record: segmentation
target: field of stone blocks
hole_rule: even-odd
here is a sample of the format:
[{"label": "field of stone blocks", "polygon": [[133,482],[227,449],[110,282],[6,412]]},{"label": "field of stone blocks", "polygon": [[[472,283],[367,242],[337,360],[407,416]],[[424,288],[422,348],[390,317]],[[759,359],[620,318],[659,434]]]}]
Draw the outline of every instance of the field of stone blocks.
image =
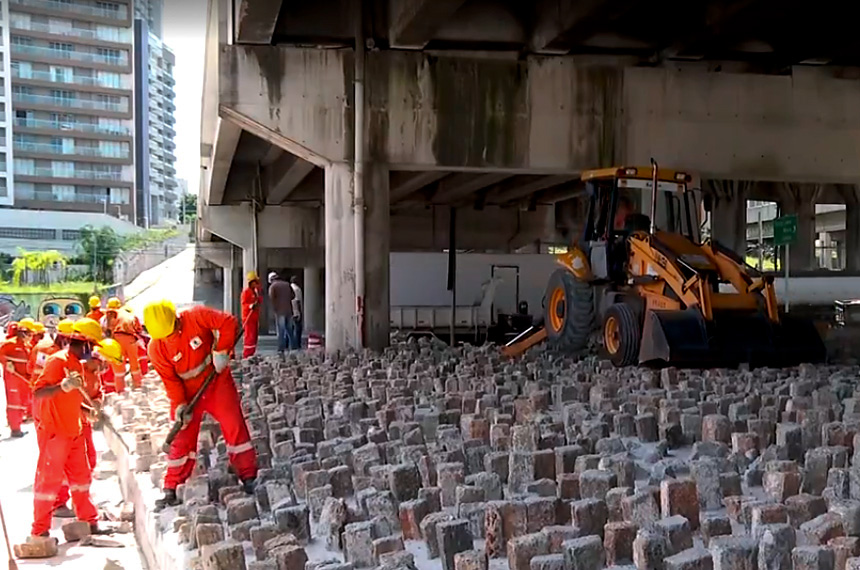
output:
[{"label": "field of stone blocks", "polygon": [[[545,351],[508,362],[492,347],[450,349],[425,340],[395,345],[383,354],[290,354],[286,360],[256,357],[235,364],[234,372],[261,467],[255,498],[244,495],[230,470],[217,423],[204,421],[194,477],[178,490],[185,504],[160,514],[163,533],[177,533],[190,567],[208,570],[350,570],[369,567],[385,570],[580,570],[627,568],[666,570],[860,570],[860,462],[854,456],[860,401],[854,397],[858,367],[803,366],[784,370],[675,370],[616,369],[593,357],[577,361]],[[159,484],[166,464],[156,451],[169,425],[166,400],[152,377],[145,392],[112,400],[113,409],[136,436],[138,471],[150,470],[154,484]]]}]

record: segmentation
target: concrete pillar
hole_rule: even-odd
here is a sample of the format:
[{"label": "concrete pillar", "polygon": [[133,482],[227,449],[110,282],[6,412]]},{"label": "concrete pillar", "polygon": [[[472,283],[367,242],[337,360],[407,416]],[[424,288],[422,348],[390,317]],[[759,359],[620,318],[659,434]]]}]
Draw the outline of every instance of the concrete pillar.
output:
[{"label": "concrete pillar", "polygon": [[[352,170],[346,163],[333,163],[325,172],[325,332],[327,350],[334,351],[361,347],[357,324],[357,306],[355,276],[355,218],[353,209]],[[389,299],[389,272],[390,228],[388,172],[384,165],[367,163],[365,173],[365,254],[364,265],[366,289],[364,302],[364,343],[367,348],[380,349],[388,345],[390,320]]]},{"label": "concrete pillar", "polygon": [[846,209],[845,250],[846,260],[845,269],[848,271],[860,271],[860,202],[855,201],[846,203]]},{"label": "concrete pillar", "polygon": [[745,181],[719,180],[709,180],[707,186],[711,194],[712,201],[711,234],[714,239],[744,258],[746,250],[746,213],[747,197],[750,184]]},{"label": "concrete pillar", "polygon": [[356,324],[355,295],[354,222],[352,198],[353,175],[350,166],[344,163],[334,163],[326,168],[324,194],[325,234],[325,341],[327,351],[333,352],[359,346]]},{"label": "concrete pillar", "polygon": [[319,267],[305,267],[303,277],[304,291],[304,328],[306,332],[321,332],[324,328],[324,303],[321,277],[321,271]]}]

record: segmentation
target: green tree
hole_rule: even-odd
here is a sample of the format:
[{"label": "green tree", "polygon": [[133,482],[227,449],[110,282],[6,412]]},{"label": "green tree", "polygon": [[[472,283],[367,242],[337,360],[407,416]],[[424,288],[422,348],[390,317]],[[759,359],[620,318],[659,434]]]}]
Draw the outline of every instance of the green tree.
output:
[{"label": "green tree", "polygon": [[91,226],[86,226],[80,229],[81,235],[78,244],[82,252],[82,257],[92,268],[90,274],[92,279],[97,282],[106,283],[112,281],[112,270],[115,260],[122,248],[124,239],[111,228],[106,226],[97,229]]},{"label": "green tree", "polygon": [[197,215],[197,194],[186,193],[183,198],[180,215],[180,219],[181,223],[189,223],[195,219]]},{"label": "green tree", "polygon": [[68,262],[68,258],[56,250],[40,251],[30,251],[19,249],[19,256],[12,261],[13,277],[13,283],[17,285],[21,283],[22,277],[29,275],[35,275],[35,283],[40,284],[51,284],[51,279],[50,270],[65,268]]}]

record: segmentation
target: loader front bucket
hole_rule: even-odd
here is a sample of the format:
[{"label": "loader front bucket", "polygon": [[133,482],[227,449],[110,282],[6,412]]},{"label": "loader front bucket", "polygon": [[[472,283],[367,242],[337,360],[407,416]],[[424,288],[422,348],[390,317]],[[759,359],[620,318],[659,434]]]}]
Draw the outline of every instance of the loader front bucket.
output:
[{"label": "loader front bucket", "polygon": [[734,367],[741,363],[747,363],[754,367],[764,366],[777,367],[794,366],[804,362],[815,363],[825,360],[826,353],[822,340],[811,321],[786,317],[778,324],[770,322],[764,315],[737,314],[729,312],[715,315],[714,320],[707,323],[698,310],[689,309],[681,311],[647,311],[644,325],[639,358],[640,364],[703,368],[708,367]]}]

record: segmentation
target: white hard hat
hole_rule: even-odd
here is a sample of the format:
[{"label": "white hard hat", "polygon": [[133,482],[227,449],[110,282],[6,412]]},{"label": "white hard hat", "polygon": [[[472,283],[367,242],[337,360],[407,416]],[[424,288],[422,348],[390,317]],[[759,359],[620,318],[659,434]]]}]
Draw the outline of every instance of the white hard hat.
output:
[{"label": "white hard hat", "polygon": [[277,279],[278,275],[277,273],[273,271],[268,274],[268,282],[271,283]]}]

